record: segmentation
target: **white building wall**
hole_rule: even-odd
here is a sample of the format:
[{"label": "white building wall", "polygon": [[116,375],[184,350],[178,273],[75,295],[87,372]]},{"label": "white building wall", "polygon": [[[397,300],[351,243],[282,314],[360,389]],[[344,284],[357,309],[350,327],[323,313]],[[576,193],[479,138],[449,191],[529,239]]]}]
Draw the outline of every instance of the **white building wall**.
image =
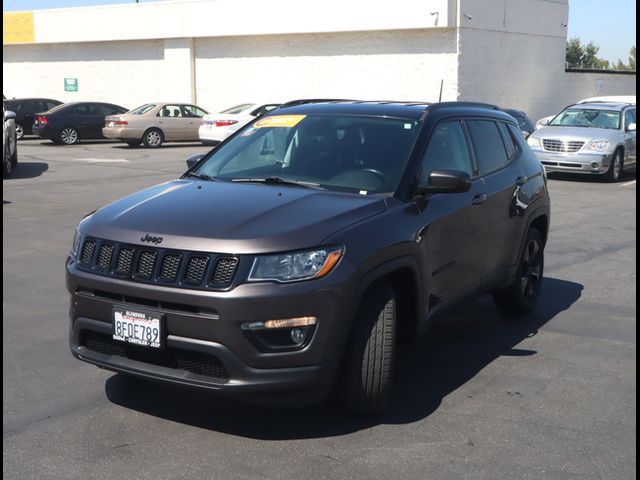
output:
[{"label": "white building wall", "polygon": [[364,32],[195,39],[197,100],[199,105],[217,111],[246,101],[284,101],[299,98],[393,99],[438,101],[441,79],[444,79],[443,99],[455,100],[458,94],[456,38],[454,29],[430,29],[378,32]]},{"label": "white building wall", "polygon": [[[129,108],[133,108],[148,99],[157,98],[163,94],[162,76],[164,59],[164,48],[163,41],[154,40],[150,41],[107,42],[75,44],[17,45],[3,46],[3,93],[8,97],[30,97],[37,96],[57,99],[64,102],[88,100],[110,102]],[[78,78],[78,92],[64,92],[64,78]]]},{"label": "white building wall", "polygon": [[531,118],[537,118],[556,105],[565,81],[566,24],[568,17],[568,0],[460,0],[459,11],[459,100],[472,100],[492,103],[505,108],[515,108],[525,110]]}]

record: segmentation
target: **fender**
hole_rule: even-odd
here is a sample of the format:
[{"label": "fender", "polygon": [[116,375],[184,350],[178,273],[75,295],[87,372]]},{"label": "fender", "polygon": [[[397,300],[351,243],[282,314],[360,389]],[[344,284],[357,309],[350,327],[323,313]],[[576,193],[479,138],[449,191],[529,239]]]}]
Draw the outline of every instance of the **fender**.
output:
[{"label": "fender", "polygon": [[[525,242],[528,232],[531,227],[532,223],[538,218],[546,215],[547,219],[547,236],[543,239],[546,245],[550,229],[550,210],[549,206],[544,205],[537,208],[529,214],[527,221],[527,228],[523,230],[523,233],[520,239],[518,250],[518,254],[517,258],[520,259],[522,255],[523,250],[525,246]],[[509,280],[512,280],[516,273],[519,264],[515,264],[509,274]]]}]

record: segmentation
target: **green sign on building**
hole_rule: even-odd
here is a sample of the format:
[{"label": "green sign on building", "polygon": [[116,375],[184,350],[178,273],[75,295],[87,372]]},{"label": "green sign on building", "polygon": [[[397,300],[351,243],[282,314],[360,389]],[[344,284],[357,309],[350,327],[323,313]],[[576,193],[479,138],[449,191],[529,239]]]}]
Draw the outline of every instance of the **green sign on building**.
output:
[{"label": "green sign on building", "polygon": [[65,78],[64,81],[64,90],[66,91],[73,92],[77,92],[78,90],[78,79],[76,78]]}]

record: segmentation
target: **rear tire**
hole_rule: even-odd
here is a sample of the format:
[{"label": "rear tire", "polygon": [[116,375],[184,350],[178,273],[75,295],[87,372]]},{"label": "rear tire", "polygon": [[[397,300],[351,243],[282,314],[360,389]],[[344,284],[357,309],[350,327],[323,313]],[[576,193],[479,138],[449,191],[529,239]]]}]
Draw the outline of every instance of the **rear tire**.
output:
[{"label": "rear tire", "polygon": [[16,123],[16,139],[19,140],[23,138],[24,136],[24,129],[21,124]]},{"label": "rear tire", "polygon": [[605,175],[606,181],[614,183],[619,181],[623,173],[624,169],[624,162],[622,152],[619,148],[615,153],[608,170]]},{"label": "rear tire", "polygon": [[161,146],[164,140],[163,134],[161,130],[156,128],[151,128],[144,133],[142,140],[146,148],[157,148]]},{"label": "rear tire", "polygon": [[520,257],[515,279],[511,285],[504,290],[494,293],[494,300],[499,309],[508,314],[515,315],[527,313],[533,309],[538,299],[543,279],[544,267],[544,247],[541,235],[537,229],[531,227],[528,232],[523,250]]},{"label": "rear tire", "polygon": [[353,413],[369,416],[381,415],[388,408],[391,392],[395,351],[396,319],[396,298],[393,290],[388,284],[381,284],[372,288],[363,299],[358,311],[347,352],[343,386],[347,409]]},{"label": "rear tire", "polygon": [[78,143],[79,139],[79,135],[76,129],[72,127],[64,127],[60,132],[58,139],[60,143],[67,145],[72,145]]}]

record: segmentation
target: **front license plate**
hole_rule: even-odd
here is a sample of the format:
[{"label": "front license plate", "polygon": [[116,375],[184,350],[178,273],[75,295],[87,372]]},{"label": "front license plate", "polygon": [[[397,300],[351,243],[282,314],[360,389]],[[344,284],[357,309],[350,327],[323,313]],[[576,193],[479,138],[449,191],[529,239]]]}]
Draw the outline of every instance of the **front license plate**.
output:
[{"label": "front license plate", "polygon": [[162,330],[162,315],[154,313],[140,311],[121,308],[113,308],[113,339],[146,347],[157,348],[161,348]]}]

